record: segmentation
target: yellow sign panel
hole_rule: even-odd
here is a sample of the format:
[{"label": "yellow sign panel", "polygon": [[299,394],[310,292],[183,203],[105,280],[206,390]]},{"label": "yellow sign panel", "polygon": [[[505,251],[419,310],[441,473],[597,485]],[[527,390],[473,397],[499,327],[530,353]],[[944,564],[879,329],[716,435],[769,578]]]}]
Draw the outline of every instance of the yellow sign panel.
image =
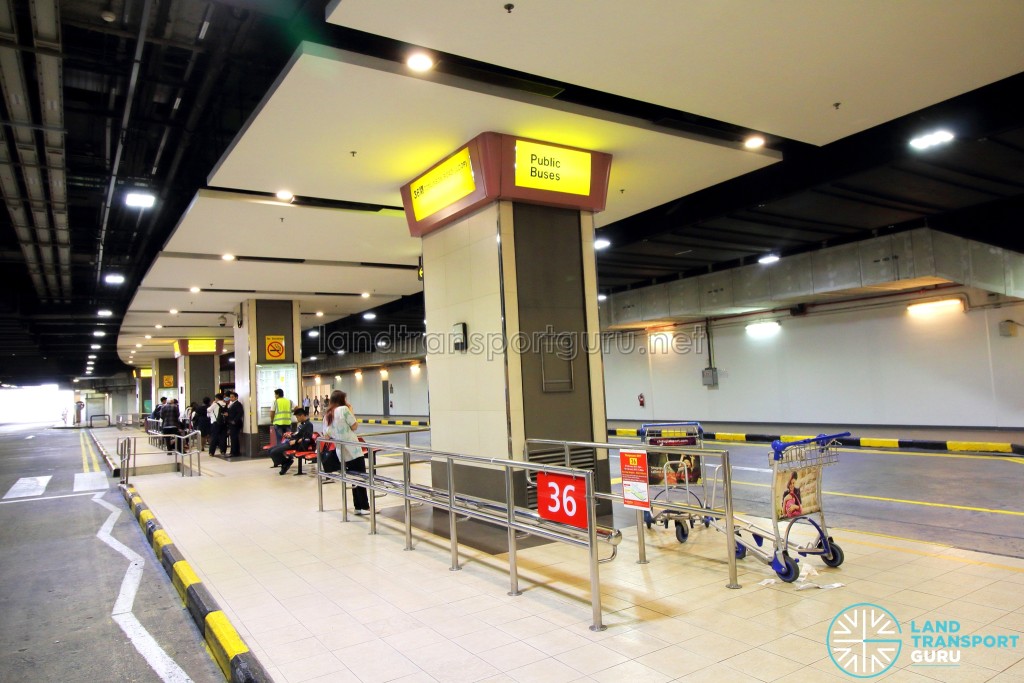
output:
[{"label": "yellow sign panel", "polygon": [[141,368],[139,377],[144,378],[152,378],[152,368]]},{"label": "yellow sign panel", "polygon": [[206,353],[216,353],[217,349],[217,339],[188,339],[188,346],[189,354]]},{"label": "yellow sign panel", "polygon": [[162,375],[162,386],[165,388],[170,388],[174,387],[174,375]]},{"label": "yellow sign panel", "polygon": [[591,191],[591,154],[587,152],[517,140],[515,156],[515,185],[519,187],[589,196]]},{"label": "yellow sign panel", "polygon": [[283,360],[285,357],[285,339],[284,335],[265,335],[265,350],[267,360]]},{"label": "yellow sign panel", "polygon": [[419,221],[429,216],[474,192],[476,188],[475,178],[473,173],[469,149],[465,147],[413,182],[410,187],[410,193],[415,220]]}]

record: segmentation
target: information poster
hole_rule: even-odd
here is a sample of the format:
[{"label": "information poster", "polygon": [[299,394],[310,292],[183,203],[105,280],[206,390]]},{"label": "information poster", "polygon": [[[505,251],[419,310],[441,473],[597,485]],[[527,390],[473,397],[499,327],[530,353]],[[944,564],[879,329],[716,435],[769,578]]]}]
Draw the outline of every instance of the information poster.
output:
[{"label": "information poster", "polygon": [[296,364],[282,363],[284,364],[257,364],[256,369],[256,394],[255,403],[258,409],[258,424],[265,425],[270,425],[270,414],[275,398],[274,390],[280,388],[284,393],[284,397],[292,401],[293,406],[300,405],[298,395],[298,369]]},{"label": "information poster", "polygon": [[623,502],[625,507],[646,510],[651,510],[648,486],[648,467],[646,450],[629,450],[623,449],[619,451],[620,467],[623,491]]},{"label": "information poster", "polygon": [[816,466],[792,470],[780,470],[776,472],[774,489],[778,495],[774,509],[776,519],[780,520],[808,515],[820,511],[820,499],[819,495],[821,466]]}]

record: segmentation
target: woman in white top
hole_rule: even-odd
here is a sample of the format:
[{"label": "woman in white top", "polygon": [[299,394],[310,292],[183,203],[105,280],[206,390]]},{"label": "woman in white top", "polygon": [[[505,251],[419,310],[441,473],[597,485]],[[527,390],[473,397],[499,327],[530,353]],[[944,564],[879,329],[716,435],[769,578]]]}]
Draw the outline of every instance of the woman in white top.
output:
[{"label": "woman in white top", "polygon": [[[343,460],[347,472],[366,473],[366,465],[362,448],[358,442],[358,438],[354,432],[357,428],[357,421],[347,401],[347,394],[340,390],[334,390],[331,395],[325,414],[324,422],[326,435],[333,441],[347,442],[339,447],[339,458]],[[364,487],[353,487],[353,502],[357,516],[369,513],[369,503],[367,491]]]}]

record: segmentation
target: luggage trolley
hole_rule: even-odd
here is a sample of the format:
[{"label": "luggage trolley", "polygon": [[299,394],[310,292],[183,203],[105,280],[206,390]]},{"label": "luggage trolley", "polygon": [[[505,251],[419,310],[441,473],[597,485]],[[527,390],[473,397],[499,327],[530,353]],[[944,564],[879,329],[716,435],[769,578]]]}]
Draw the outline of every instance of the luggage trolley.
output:
[{"label": "luggage trolley", "polygon": [[[742,559],[748,551],[763,562],[770,565],[782,581],[793,582],[799,577],[798,559],[790,557],[791,550],[801,556],[818,555],[828,567],[838,567],[844,562],[844,553],[828,533],[821,501],[822,467],[838,463],[838,439],[851,435],[845,432],[789,442],[773,441],[769,463],[772,469],[771,508],[772,530],[764,530],[748,520],[736,518],[737,558]],[[796,547],[789,539],[794,524],[802,521],[808,523],[817,533],[817,541]],[[774,538],[773,553],[761,548],[766,537]],[[716,528],[724,532],[724,528],[716,521],[712,521]],[[717,485],[717,472],[711,500]],[[779,530],[784,523],[784,531]],[[817,521],[811,516],[816,514]]]},{"label": "luggage trolley", "polygon": [[[686,543],[690,529],[695,528],[697,522],[703,521],[705,528],[710,525],[712,519],[695,514],[670,510],[656,510],[659,498],[663,503],[674,503],[695,504],[703,509],[708,498],[699,455],[681,455],[648,453],[648,481],[651,494],[651,511],[644,511],[644,521],[650,530],[655,523],[662,524],[667,529],[670,522],[674,522],[676,537],[680,543]],[[703,429],[698,421],[684,422],[644,423],[638,432],[643,444],[654,446],[692,446],[703,449]],[[658,430],[659,437],[648,436],[652,429]],[[680,460],[671,460],[677,456]]]}]

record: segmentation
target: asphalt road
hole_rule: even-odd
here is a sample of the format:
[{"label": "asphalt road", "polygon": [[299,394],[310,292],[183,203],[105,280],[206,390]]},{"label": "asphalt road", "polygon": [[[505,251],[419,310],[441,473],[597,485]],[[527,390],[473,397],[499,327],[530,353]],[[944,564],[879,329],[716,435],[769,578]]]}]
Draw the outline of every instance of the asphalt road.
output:
[{"label": "asphalt road", "polygon": [[[190,680],[222,683],[223,677],[206,650],[204,642],[117,490],[117,481],[109,478],[83,431],[51,428],[46,425],[0,425],[0,520],[0,681],[133,681]],[[112,617],[117,599],[131,579],[125,579],[131,561],[96,535],[113,514],[97,497],[120,511],[109,534],[145,561],[130,612],[155,641],[147,660]],[[160,649],[175,663],[162,678],[148,662],[160,657],[152,652]]]}]

